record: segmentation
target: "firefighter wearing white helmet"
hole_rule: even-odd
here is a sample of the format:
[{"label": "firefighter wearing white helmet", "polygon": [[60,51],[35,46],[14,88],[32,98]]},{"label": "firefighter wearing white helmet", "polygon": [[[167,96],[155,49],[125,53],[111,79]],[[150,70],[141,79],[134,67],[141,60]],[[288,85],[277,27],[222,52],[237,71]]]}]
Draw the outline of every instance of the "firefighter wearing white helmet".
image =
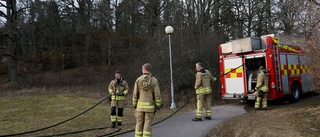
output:
[{"label": "firefighter wearing white helmet", "polygon": [[124,106],[125,99],[129,89],[127,82],[121,77],[121,75],[120,71],[116,71],[115,74],[115,79],[110,82],[109,87],[109,92],[111,95],[111,100],[112,98],[111,105],[111,116],[112,128],[115,128],[117,122],[118,126],[122,126],[122,121]]},{"label": "firefighter wearing white helmet", "polygon": [[[269,80],[268,77],[268,73],[265,72],[265,69],[262,65],[261,67],[260,65],[259,70],[260,71],[257,77],[257,83],[255,88],[256,92],[258,92],[256,99],[255,108],[255,109],[259,109],[262,108],[263,110],[267,110],[267,104],[268,88],[268,84]],[[261,102],[262,100],[262,103],[259,103]],[[261,105],[262,104],[262,107]]]},{"label": "firefighter wearing white helmet", "polygon": [[196,68],[197,72],[196,77],[195,88],[197,96],[197,104],[196,117],[191,120],[194,121],[202,121],[202,115],[203,107],[205,110],[205,119],[211,120],[211,114],[212,116],[211,107],[211,94],[212,92],[211,85],[215,80],[216,82],[216,77],[213,77],[211,73],[206,69],[203,68],[203,64],[201,62],[197,62],[199,63],[196,63]]}]

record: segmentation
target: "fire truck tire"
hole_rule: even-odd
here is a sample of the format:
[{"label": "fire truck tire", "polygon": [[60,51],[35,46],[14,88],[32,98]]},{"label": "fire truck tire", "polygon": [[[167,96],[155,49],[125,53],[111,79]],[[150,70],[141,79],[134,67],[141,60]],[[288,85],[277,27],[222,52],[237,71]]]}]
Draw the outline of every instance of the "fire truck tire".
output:
[{"label": "fire truck tire", "polygon": [[298,82],[294,82],[293,86],[292,84],[291,95],[290,102],[293,103],[301,101],[300,100],[301,93],[300,90],[300,86]]}]

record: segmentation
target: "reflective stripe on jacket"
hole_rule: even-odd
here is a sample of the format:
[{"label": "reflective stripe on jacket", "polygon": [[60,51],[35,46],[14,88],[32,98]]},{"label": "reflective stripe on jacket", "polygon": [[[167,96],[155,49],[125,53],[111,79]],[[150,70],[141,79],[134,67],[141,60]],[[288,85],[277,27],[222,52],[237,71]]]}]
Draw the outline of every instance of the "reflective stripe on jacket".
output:
[{"label": "reflective stripe on jacket", "polygon": [[211,85],[215,80],[216,82],[216,78],[212,76],[212,74],[207,70],[206,70],[202,72],[201,71],[197,72],[196,76],[196,80],[195,85],[196,94],[208,94],[212,92]]},{"label": "reflective stripe on jacket", "polygon": [[257,89],[262,91],[264,92],[268,92],[268,84],[269,80],[268,78],[268,74],[265,74],[265,71],[260,71],[260,72],[257,77],[257,82],[256,87]]},{"label": "reflective stripe on jacket", "polygon": [[160,107],[162,103],[160,92],[160,89],[158,84],[158,80],[150,74],[144,74],[138,78],[135,83],[133,92],[132,103],[135,108],[136,106],[136,111],[149,112],[154,112],[155,108],[156,107]]},{"label": "reflective stripe on jacket", "polygon": [[121,79],[120,83],[118,85],[116,81],[117,80],[112,80],[109,85],[109,92],[111,95],[113,91],[115,94],[119,93],[123,93],[124,96],[114,95],[111,96],[111,99],[114,100],[125,100],[125,98],[128,93],[129,88],[127,83],[126,81]]}]

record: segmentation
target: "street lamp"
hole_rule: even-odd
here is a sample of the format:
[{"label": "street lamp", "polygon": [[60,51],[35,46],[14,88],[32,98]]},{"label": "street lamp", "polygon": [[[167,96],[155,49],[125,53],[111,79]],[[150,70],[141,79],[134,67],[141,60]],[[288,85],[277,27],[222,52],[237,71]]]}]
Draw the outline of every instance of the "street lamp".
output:
[{"label": "street lamp", "polygon": [[170,62],[170,70],[171,86],[171,94],[172,102],[170,108],[171,109],[176,109],[176,106],[174,102],[174,92],[173,81],[172,66],[172,59],[171,44],[171,40],[170,36],[173,32],[174,30],[172,26],[167,26],[165,29],[166,34],[168,34],[169,42],[169,46]]}]

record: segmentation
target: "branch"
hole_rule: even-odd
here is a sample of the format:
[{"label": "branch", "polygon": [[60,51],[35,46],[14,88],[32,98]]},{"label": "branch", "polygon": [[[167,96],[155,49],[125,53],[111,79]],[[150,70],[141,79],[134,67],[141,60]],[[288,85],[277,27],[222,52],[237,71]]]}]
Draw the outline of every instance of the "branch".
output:
[{"label": "branch", "polygon": [[166,4],[166,2],[165,0],[162,4],[161,6],[160,4],[159,10],[162,11],[162,8],[163,10]]},{"label": "branch", "polygon": [[16,40],[7,34],[5,34],[3,35],[13,41],[13,43],[16,43]]},{"label": "branch", "polygon": [[19,59],[15,56],[7,53],[0,53],[0,56],[8,57],[12,57],[10,58],[17,60]]},{"label": "branch", "polygon": [[6,20],[8,17],[4,12],[0,10],[0,16],[5,18]]},{"label": "branch", "polygon": [[146,7],[146,4],[141,0],[137,0],[145,7]]},{"label": "branch", "polygon": [[1,2],[0,1],[0,6],[6,8],[7,8],[9,7],[5,5]]},{"label": "branch", "polygon": [[17,13],[22,12],[26,9],[30,8],[32,7],[25,7],[23,8],[22,8],[18,10],[17,9]]},{"label": "branch", "polygon": [[72,6],[75,10],[83,16],[86,14],[82,12],[81,8],[83,8],[81,5],[79,0],[76,0],[76,1],[79,6],[80,7],[76,7],[75,3],[73,2],[75,1],[70,2],[72,1],[66,1],[67,4]]},{"label": "branch", "polygon": [[311,2],[315,4],[320,6],[320,2],[317,1],[319,0],[310,0]]}]

